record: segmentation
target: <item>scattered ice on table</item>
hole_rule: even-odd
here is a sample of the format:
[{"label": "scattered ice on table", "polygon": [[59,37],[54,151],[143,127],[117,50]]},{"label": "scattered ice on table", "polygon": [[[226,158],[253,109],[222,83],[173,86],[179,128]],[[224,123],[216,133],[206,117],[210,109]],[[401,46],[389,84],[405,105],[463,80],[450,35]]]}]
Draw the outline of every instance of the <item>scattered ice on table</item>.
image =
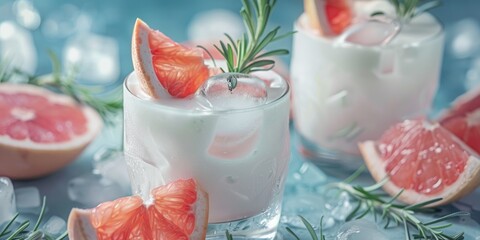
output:
[{"label": "scattered ice on table", "polygon": [[90,83],[102,84],[114,82],[118,79],[120,73],[119,54],[119,49],[117,41],[113,38],[91,33],[84,33],[82,34],[78,34],[68,40],[63,51],[63,62],[67,69],[76,69],[78,80]]},{"label": "scattered ice on table", "polygon": [[337,232],[336,240],[373,240],[371,239],[380,240],[386,240],[391,239],[383,233],[378,227],[375,223],[366,220],[360,219],[359,220],[355,220],[347,222],[340,227]]},{"label": "scattered ice on table", "polygon": [[37,64],[37,59],[36,50],[31,33],[12,21],[5,21],[0,23],[0,61],[7,61],[10,68],[15,68],[33,75],[34,71],[35,72]]},{"label": "scattered ice on table", "polygon": [[454,57],[459,58],[466,58],[474,56],[478,52],[480,45],[479,38],[480,40],[480,27],[478,23],[475,19],[467,18],[456,23],[451,27],[449,33],[453,36],[449,46],[447,46],[449,51]]},{"label": "scattered ice on table", "polygon": [[86,207],[93,207],[97,205],[102,202],[113,200],[120,197],[127,195],[127,194],[122,188],[122,187],[115,182],[101,176],[97,174],[88,174],[73,179],[69,181],[67,190],[70,200],[83,204]]},{"label": "scattered ice on table", "polygon": [[17,211],[16,207],[14,191],[12,183],[10,179],[6,177],[0,177],[0,225],[8,221],[15,215]]},{"label": "scattered ice on table", "polygon": [[22,187],[24,188],[19,188],[15,189],[16,203],[17,208],[20,209],[29,209],[36,208],[40,207],[41,203],[41,199],[39,189],[36,187]]},{"label": "scattered ice on table", "polygon": [[205,42],[218,41],[218,39],[224,39],[225,37],[224,33],[228,34],[234,39],[239,38],[243,32],[243,25],[242,21],[238,16],[238,15],[227,10],[221,9],[214,9],[197,14],[192,20],[188,27],[188,35],[190,40],[194,42]]},{"label": "scattered ice on table", "polygon": [[294,170],[289,179],[288,177],[286,183],[291,191],[302,193],[300,192],[318,192],[319,188],[325,184],[327,180],[327,176],[316,166],[310,162],[303,162],[298,169]]},{"label": "scattered ice on table", "polygon": [[325,199],[321,195],[312,193],[301,193],[303,194],[290,195],[284,199],[282,207],[282,213],[281,222],[291,227],[300,228],[305,228],[305,226],[301,220],[298,216],[300,215],[310,222],[315,229],[318,229],[320,221],[321,216],[324,216],[323,223],[323,229],[327,229],[332,227],[335,223],[335,220],[331,217],[329,213],[324,207],[325,203]]},{"label": "scattered ice on table", "polygon": [[75,5],[69,4],[64,4],[46,18],[42,25],[42,31],[44,35],[48,37],[61,38],[67,37],[76,33],[88,32],[91,28],[93,21],[91,17],[86,14],[81,12]]},{"label": "scattered ice on table", "polygon": [[346,192],[341,192],[337,197],[333,197],[329,199],[325,205],[326,209],[330,210],[331,214],[335,219],[340,221],[344,221],[351,212],[353,211],[354,207],[352,204],[349,194]]},{"label": "scattered ice on table", "polygon": [[127,168],[127,166],[123,152],[119,151],[109,148],[103,148],[95,153],[93,162],[94,168],[94,173],[100,174],[101,176],[110,180],[116,183],[126,192],[130,190],[131,186]]},{"label": "scattered ice on table", "polygon": [[50,235],[57,236],[65,232],[66,228],[66,224],[65,220],[57,216],[52,216],[43,224],[42,228],[44,232]]},{"label": "scattered ice on table", "polygon": [[34,30],[38,28],[41,22],[41,18],[39,13],[38,11],[30,0],[16,0],[13,5],[13,13],[15,14],[17,22],[24,27],[31,30]]}]

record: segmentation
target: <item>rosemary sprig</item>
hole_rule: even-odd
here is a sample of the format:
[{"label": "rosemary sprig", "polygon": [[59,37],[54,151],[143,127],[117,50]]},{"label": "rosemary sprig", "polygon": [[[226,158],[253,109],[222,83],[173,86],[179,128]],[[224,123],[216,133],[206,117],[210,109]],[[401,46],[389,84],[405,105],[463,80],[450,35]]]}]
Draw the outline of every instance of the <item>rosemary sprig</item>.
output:
[{"label": "rosemary sprig", "polygon": [[[387,177],[383,181],[367,187],[354,186],[346,182],[333,183],[330,187],[346,192],[356,200],[356,206],[351,213],[347,216],[346,221],[354,219],[359,219],[369,214],[374,216],[375,220],[385,223],[384,228],[395,226],[403,225],[407,240],[416,239],[457,240],[464,239],[464,232],[453,235],[449,235],[443,231],[453,225],[449,223],[445,223],[445,221],[456,217],[469,215],[469,212],[457,212],[443,216],[427,222],[422,222],[415,214],[420,213],[431,212],[435,210],[430,208],[425,208],[432,204],[441,200],[440,198],[430,200],[416,204],[410,205],[397,204],[396,201],[403,192],[403,190],[393,197],[389,199],[385,199],[382,192],[377,191],[388,181]],[[358,176],[360,171],[364,171],[363,167],[352,175]],[[414,234],[409,233],[413,230],[417,232]],[[349,182],[353,179],[349,177]],[[380,215],[380,219],[376,218]]]},{"label": "rosemary sprig", "polygon": [[[282,35],[278,35],[280,27],[277,27],[265,34],[265,30],[272,10],[277,0],[242,0],[243,6],[240,12],[247,31],[241,38],[236,41],[229,35],[225,34],[228,40],[228,42],[220,41],[218,45],[213,45],[222,55],[225,59],[227,64],[228,72],[243,73],[247,74],[252,72],[259,71],[269,70],[273,68],[276,63],[268,57],[287,54],[290,52],[285,49],[279,49],[263,52],[262,51],[267,45],[291,35],[293,31]],[[202,46],[197,46],[203,49],[211,56],[212,56],[206,48]],[[224,72],[227,72],[222,68],[220,69]],[[214,64],[216,62],[212,57]]]},{"label": "rosemary sprig", "polygon": [[61,240],[66,238],[69,233],[65,232],[56,238],[51,236],[39,229],[41,223],[44,217],[46,206],[46,197],[44,197],[42,202],[42,206],[38,217],[36,222],[34,226],[31,230],[27,230],[31,223],[29,221],[25,221],[20,224],[16,229],[10,229],[15,221],[19,217],[19,212],[8,222],[0,233],[0,240],[15,240],[19,239],[30,240],[36,239],[57,240]]},{"label": "rosemary sprig", "polygon": [[70,73],[64,74],[59,60],[57,56],[53,52],[49,51],[48,53],[52,63],[52,73],[47,75],[37,76],[32,75],[15,68],[9,68],[8,63],[4,61],[0,63],[0,83],[10,82],[15,77],[19,77],[25,83],[47,88],[70,96],[81,104],[89,105],[97,111],[107,124],[113,123],[113,118],[123,107],[121,96],[121,86],[111,92],[108,97],[102,98],[96,96],[103,90],[100,88],[92,87],[88,87],[80,85],[75,82],[75,71],[70,71]]},{"label": "rosemary sprig", "polygon": [[407,22],[416,16],[426,11],[441,5],[441,1],[439,0],[389,0],[394,7],[396,11],[397,17],[398,17]]}]

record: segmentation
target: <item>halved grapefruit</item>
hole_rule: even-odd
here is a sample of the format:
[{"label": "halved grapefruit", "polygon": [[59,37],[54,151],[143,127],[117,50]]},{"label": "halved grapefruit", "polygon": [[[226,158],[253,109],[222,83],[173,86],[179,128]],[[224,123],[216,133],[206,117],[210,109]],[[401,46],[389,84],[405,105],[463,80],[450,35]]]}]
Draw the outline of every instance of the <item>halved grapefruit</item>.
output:
[{"label": "halved grapefruit", "polygon": [[197,90],[210,76],[209,69],[204,63],[203,52],[200,48],[188,48],[175,42],[160,32],[152,29],[145,23],[141,20],[137,18],[134,28],[132,39],[132,59],[134,68],[143,90],[148,94],[155,98],[165,98],[169,97],[184,98],[196,92]]},{"label": "halved grapefruit", "polygon": [[466,93],[460,96],[453,102],[453,106],[442,114],[439,120],[440,124],[458,137],[478,153],[480,154],[480,88],[477,88]]},{"label": "halved grapefruit", "polygon": [[352,20],[352,11],[348,1],[346,0],[304,0],[304,10],[306,14],[311,28],[318,30],[321,35],[337,35],[341,33],[351,24]]},{"label": "halved grapefruit", "polygon": [[16,179],[24,179],[42,176],[52,172],[64,166],[76,158],[81,152],[94,138],[99,132],[102,126],[102,121],[100,117],[92,108],[79,105],[71,98],[65,95],[57,94],[42,88],[31,85],[19,84],[5,84],[0,84],[0,175]]},{"label": "halved grapefruit", "polygon": [[363,142],[359,144],[360,149],[370,173],[377,182],[388,176],[390,180],[384,186],[384,190],[394,197],[402,189],[406,190],[397,199],[410,205],[435,198],[444,198],[433,205],[442,205],[456,200],[474,190],[480,183],[480,159],[476,153],[451,133],[438,124],[434,124],[422,119],[415,120],[407,120],[388,129],[379,140]]},{"label": "halved grapefruit", "polygon": [[145,202],[138,196],[123,197],[113,201],[103,203],[92,209],[72,209],[68,221],[68,231],[70,240],[134,239],[157,240],[177,240],[190,239],[194,240],[205,239],[208,222],[208,197],[207,193],[200,189],[192,178],[187,180],[178,180],[167,185],[161,186],[152,190],[151,195],[151,201]]}]

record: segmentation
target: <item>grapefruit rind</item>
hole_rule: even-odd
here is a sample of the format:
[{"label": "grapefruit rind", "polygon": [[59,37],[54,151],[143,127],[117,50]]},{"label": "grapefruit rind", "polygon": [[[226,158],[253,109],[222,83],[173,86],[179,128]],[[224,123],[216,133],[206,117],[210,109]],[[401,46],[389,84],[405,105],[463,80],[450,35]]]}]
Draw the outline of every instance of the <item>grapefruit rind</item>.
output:
[{"label": "grapefruit rind", "polygon": [[155,98],[165,97],[171,97],[167,91],[160,83],[156,78],[152,58],[151,50],[149,44],[149,33],[151,30],[149,26],[144,22],[140,19],[137,18],[134,27],[132,38],[132,60],[134,69],[137,74],[137,76],[140,80],[142,90],[146,92],[149,95]]},{"label": "grapefruit rind", "polygon": [[[65,166],[75,159],[88,145],[96,136],[100,131],[103,125],[102,119],[95,110],[87,106],[82,106],[82,111],[87,120],[87,132],[80,136],[76,136],[67,142],[43,143],[38,143],[34,142],[29,139],[21,140],[15,140],[5,135],[0,135],[0,175],[6,176],[15,179],[29,179],[44,176],[57,170]],[[15,93],[19,92],[42,96],[52,102],[67,105],[76,105],[76,101],[65,95],[57,94],[43,88],[25,84],[20,84],[2,83],[0,86],[0,92],[11,93]]]},{"label": "grapefruit rind", "polygon": [[[117,222],[113,225],[118,225],[119,222],[125,222],[129,220],[127,219],[122,220],[120,215],[118,215],[122,210],[120,212],[108,209],[119,200],[127,204],[129,206],[112,206],[117,210],[123,207],[126,209],[138,208],[139,201],[142,202],[141,198],[137,196],[125,197],[112,201],[103,203],[92,209],[83,209],[73,208],[70,213],[67,224],[69,240],[93,240],[98,239],[96,227],[98,228],[106,225],[101,216],[98,218],[94,217],[94,211],[100,208],[107,214],[115,214]],[[205,239],[208,225],[209,202],[208,193],[204,191],[197,185],[196,189],[197,195],[197,200],[193,210],[195,215],[195,227],[189,238],[192,240]],[[107,229],[106,234],[114,234],[114,230],[122,230],[122,224],[116,228],[118,229]],[[157,240],[154,236],[152,240]],[[148,206],[143,203],[143,205]]]},{"label": "grapefruit rind", "polygon": [[[398,197],[399,201],[409,204],[415,204],[436,198],[441,198],[443,199],[428,206],[429,207],[438,206],[450,203],[457,200],[473,191],[480,183],[480,159],[476,155],[471,155],[468,159],[465,167],[465,171],[460,175],[456,182],[449,186],[446,186],[444,191],[435,195],[429,195],[421,194],[413,190],[407,189]],[[386,162],[382,159],[377,150],[376,144],[373,140],[359,143],[359,148],[369,171],[372,176],[378,183],[387,177],[387,173],[385,172]],[[383,188],[386,192],[392,196],[397,195],[402,189],[390,181],[387,181]]]}]

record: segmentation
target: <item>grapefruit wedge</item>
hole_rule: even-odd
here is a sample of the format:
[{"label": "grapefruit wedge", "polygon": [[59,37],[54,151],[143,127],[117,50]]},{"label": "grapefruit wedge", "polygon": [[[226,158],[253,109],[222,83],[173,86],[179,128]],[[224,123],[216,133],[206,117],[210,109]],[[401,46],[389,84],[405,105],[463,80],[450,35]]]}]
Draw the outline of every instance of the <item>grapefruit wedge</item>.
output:
[{"label": "grapefruit wedge", "polygon": [[70,97],[52,92],[45,89],[31,85],[19,84],[5,84],[0,84],[0,176],[5,176],[15,179],[27,179],[42,176],[52,172],[64,166],[76,158],[82,151],[95,137],[99,132],[102,126],[102,121],[100,117],[92,108],[79,105]]},{"label": "grapefruit wedge", "polygon": [[68,232],[70,240],[102,240],[119,239],[170,240],[183,240],[190,239],[194,240],[205,239],[208,222],[208,195],[198,187],[194,180],[190,179],[186,180],[178,180],[167,185],[161,186],[156,188],[151,191],[151,201],[145,202],[138,196],[123,197],[113,201],[103,203],[92,209],[72,209],[68,221]]},{"label": "grapefruit wedge", "polygon": [[466,93],[460,96],[453,102],[453,106],[442,114],[439,120],[440,124],[458,137],[478,153],[480,153],[480,88],[477,88]]},{"label": "grapefruit wedge", "polygon": [[318,31],[322,35],[337,35],[341,33],[351,24],[352,20],[352,11],[350,6],[348,0],[304,0],[304,9],[308,19],[310,27]]},{"label": "grapefruit wedge", "polygon": [[398,199],[403,202],[413,204],[436,198],[443,199],[431,206],[446,204],[460,198],[474,190],[480,184],[480,159],[476,153],[451,133],[438,124],[432,124],[422,119],[402,121],[386,131],[379,140],[362,142],[359,146],[367,166],[374,179],[378,182],[388,176],[390,180],[384,186],[384,190],[393,196],[403,189],[405,190]]},{"label": "grapefruit wedge", "polygon": [[170,97],[183,98],[193,94],[210,76],[209,69],[204,63],[203,52],[200,48],[190,48],[180,45],[169,38],[159,31],[154,30],[141,20],[137,19],[134,27],[132,39],[132,59],[134,68],[142,88],[146,93],[155,98],[166,98]]}]

